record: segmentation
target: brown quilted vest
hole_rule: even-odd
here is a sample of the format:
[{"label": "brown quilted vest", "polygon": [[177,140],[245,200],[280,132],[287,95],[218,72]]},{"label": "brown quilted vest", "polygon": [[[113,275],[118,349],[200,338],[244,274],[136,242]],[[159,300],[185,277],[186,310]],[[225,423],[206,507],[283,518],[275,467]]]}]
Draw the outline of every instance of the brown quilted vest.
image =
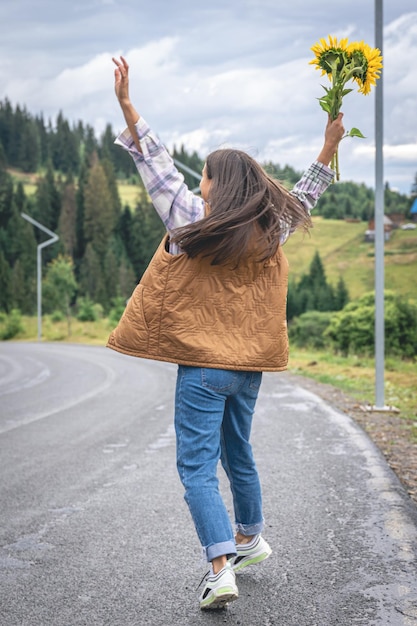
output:
[{"label": "brown quilted vest", "polygon": [[162,241],[141,280],[132,295],[116,328],[110,335],[107,346],[124,354],[186,365],[234,370],[265,371],[278,371],[286,369],[288,358],[288,345],[286,315],[286,302],[288,275],[288,262],[280,246],[274,257],[263,263],[247,260],[236,268],[228,266],[211,266],[209,260],[199,258],[191,259],[185,254],[173,255],[166,251],[168,240],[168,235]]}]

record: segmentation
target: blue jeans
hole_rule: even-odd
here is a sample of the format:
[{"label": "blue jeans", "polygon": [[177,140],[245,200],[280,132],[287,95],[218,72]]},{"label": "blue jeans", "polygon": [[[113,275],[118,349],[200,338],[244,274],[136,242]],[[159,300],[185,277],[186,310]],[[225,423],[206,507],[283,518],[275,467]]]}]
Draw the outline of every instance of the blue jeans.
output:
[{"label": "blue jeans", "polygon": [[254,409],[262,377],[262,372],[231,371],[179,365],[178,372],[175,405],[175,426],[177,442],[177,466],[180,478],[185,490],[185,499],[189,507],[197,533],[208,562],[219,556],[236,554],[234,532],[225,506],[219,491],[217,468],[220,459],[229,480],[232,493],[236,527],[239,532],[248,536],[260,533],[263,527],[261,487],[249,440]]}]

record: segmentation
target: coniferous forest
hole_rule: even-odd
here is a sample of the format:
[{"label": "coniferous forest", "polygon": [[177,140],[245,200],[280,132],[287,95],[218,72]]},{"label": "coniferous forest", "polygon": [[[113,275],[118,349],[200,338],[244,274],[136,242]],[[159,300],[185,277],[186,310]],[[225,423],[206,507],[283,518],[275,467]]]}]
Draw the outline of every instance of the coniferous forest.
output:
[{"label": "coniferous forest", "polygon": [[[109,124],[100,137],[96,137],[92,127],[80,121],[71,126],[61,112],[54,121],[31,115],[23,106],[13,107],[7,99],[0,103],[0,312],[9,313],[15,309],[30,316],[36,312],[36,247],[49,236],[21,217],[24,212],[59,236],[59,241],[42,250],[43,310],[47,312],[76,310],[87,317],[92,306],[99,306],[106,315],[114,307],[120,309],[139,280],[164,232],[164,228],[141,184],[131,157],[122,149],[114,144],[115,133]],[[333,186],[320,200],[315,213],[326,218],[370,220],[374,209],[372,189],[348,181]],[[334,294],[321,280],[317,308],[323,311],[323,301],[331,302],[331,310],[342,308],[348,298],[345,286],[341,283]],[[390,190],[387,185],[385,192],[386,212],[407,214],[411,205],[411,198]],[[287,166],[270,163],[264,164],[269,173],[290,186],[298,180],[300,173]],[[118,182],[130,182],[138,186],[138,199],[135,207],[123,206],[118,189]],[[182,145],[172,156],[198,173],[202,170],[203,162],[197,153],[189,154]],[[32,173],[36,191],[27,196],[15,173]],[[291,304],[298,315],[303,309],[302,296]],[[196,187],[196,180],[184,172],[185,179],[192,189]],[[321,275],[319,257],[311,271]],[[311,276],[304,279],[304,283],[313,282]]]}]

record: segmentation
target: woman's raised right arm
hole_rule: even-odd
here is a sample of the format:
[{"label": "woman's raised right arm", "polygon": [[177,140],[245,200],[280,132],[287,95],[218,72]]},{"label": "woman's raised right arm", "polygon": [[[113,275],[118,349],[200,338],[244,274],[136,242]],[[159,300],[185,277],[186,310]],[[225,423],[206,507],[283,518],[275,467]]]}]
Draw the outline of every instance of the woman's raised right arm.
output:
[{"label": "woman's raised right arm", "polygon": [[125,120],[135,144],[139,152],[142,152],[136,128],[136,125],[139,120],[140,116],[131,102],[129,94],[129,67],[127,61],[121,56],[119,61],[113,57],[112,60],[116,66],[115,73],[115,92],[123,113]]},{"label": "woman's raised right arm", "polygon": [[128,150],[134,160],[137,169],[157,211],[169,232],[176,228],[198,220],[204,217],[204,202],[201,197],[192,193],[185,184],[183,175],[178,171],[171,157],[159,139],[153,133],[145,121],[139,114],[131,102],[129,94],[129,66],[122,56],[119,60],[112,58],[116,66],[115,73],[115,92],[123,113],[128,129],[116,138],[116,143]]}]

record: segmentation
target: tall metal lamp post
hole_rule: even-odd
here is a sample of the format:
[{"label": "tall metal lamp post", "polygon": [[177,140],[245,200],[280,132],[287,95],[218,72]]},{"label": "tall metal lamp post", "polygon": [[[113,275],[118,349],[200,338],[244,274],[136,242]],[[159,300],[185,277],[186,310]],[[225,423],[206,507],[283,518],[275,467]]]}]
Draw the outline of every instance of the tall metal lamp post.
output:
[{"label": "tall metal lamp post", "polygon": [[59,240],[59,236],[26,214],[21,212],[21,216],[26,220],[50,236],[51,238],[43,242],[37,246],[37,310],[38,332],[38,341],[41,341],[42,333],[42,274],[41,255],[42,249],[54,243]]},{"label": "tall metal lamp post", "polygon": [[[386,409],[384,402],[384,370],[385,338],[384,315],[384,196],[383,173],[383,77],[381,73],[375,92],[375,220],[375,342],[375,410],[382,410]],[[383,0],[375,0],[375,44],[382,52],[383,42]]]}]

